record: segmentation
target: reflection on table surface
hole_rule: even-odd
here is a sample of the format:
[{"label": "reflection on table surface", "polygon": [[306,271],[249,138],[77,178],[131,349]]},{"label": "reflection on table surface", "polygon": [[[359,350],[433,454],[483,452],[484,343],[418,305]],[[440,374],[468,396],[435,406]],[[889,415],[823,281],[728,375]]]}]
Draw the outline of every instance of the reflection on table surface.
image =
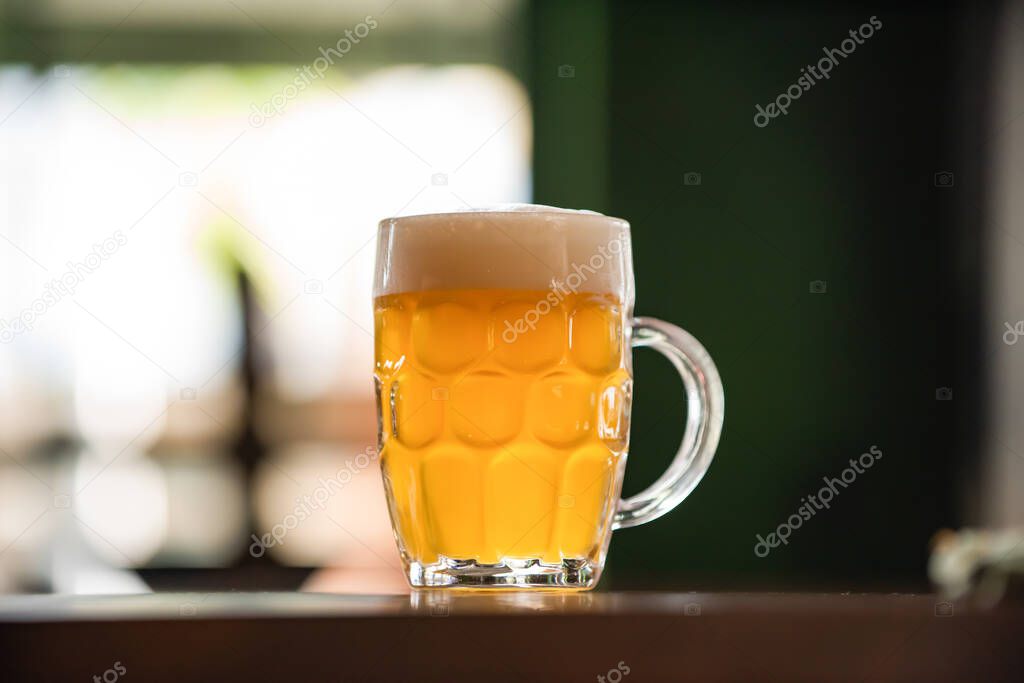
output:
[{"label": "reflection on table surface", "polygon": [[964,602],[951,603],[931,594],[723,593],[638,592],[634,593],[494,590],[482,591],[436,589],[414,591],[406,595],[374,595],[304,592],[267,592],[159,593],[106,596],[66,595],[32,595],[8,596],[0,599],[0,623],[25,622],[196,619],[341,618],[534,615],[593,615],[765,617],[775,615],[798,615],[814,617],[931,617],[952,614],[984,618],[989,615],[1023,616],[1021,603],[1007,602],[995,609],[987,609]]}]

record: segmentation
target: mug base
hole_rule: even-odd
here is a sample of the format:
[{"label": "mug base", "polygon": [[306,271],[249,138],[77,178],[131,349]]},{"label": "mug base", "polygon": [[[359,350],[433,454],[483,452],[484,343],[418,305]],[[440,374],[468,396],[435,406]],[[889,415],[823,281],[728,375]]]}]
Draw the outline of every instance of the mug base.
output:
[{"label": "mug base", "polygon": [[596,585],[599,573],[589,560],[582,559],[565,559],[558,563],[546,563],[537,558],[503,558],[497,564],[481,564],[473,560],[463,560],[439,556],[438,562],[426,564],[414,561],[410,562],[408,568],[408,579],[413,588],[515,589],[520,588],[535,588],[588,590]]}]

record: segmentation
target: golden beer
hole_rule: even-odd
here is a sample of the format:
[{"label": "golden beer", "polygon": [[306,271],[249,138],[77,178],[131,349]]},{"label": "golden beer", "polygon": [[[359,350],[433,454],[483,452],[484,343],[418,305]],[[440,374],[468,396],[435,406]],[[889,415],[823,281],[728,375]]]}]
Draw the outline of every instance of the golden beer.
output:
[{"label": "golden beer", "polygon": [[[633,317],[633,280],[629,223],[593,212],[525,205],[385,219],[379,226],[374,287],[375,347],[374,373],[378,404],[378,445],[392,524],[409,582],[413,587],[590,589],[599,580],[612,531],[644,523],[670,511],[693,490],[711,462],[721,429],[724,401],[718,374],[705,349],[683,329],[658,320]],[[666,355],[682,378],[687,401],[683,442],[667,471],[644,491],[623,501],[620,494],[628,448],[632,384],[631,347],[651,347]]]},{"label": "golden beer", "polygon": [[379,396],[381,457],[395,528],[404,556],[424,566],[446,561],[492,565],[519,559],[524,562],[597,564],[606,539],[627,445],[631,378],[625,359],[622,303],[612,294],[516,289],[458,289],[411,292],[381,296],[375,299],[375,377]]}]

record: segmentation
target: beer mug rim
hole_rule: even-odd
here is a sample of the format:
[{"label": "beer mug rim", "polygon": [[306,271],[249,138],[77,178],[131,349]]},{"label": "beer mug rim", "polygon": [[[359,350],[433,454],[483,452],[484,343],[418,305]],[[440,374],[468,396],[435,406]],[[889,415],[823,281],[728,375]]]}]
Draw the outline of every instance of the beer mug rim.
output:
[{"label": "beer mug rim", "polygon": [[378,221],[378,227],[382,228],[404,222],[416,222],[425,219],[446,219],[454,221],[477,218],[481,216],[513,215],[518,216],[560,216],[577,218],[584,222],[608,222],[626,230],[630,230],[630,223],[625,219],[586,209],[569,209],[547,205],[525,204],[501,204],[453,210],[412,214],[388,217]]}]

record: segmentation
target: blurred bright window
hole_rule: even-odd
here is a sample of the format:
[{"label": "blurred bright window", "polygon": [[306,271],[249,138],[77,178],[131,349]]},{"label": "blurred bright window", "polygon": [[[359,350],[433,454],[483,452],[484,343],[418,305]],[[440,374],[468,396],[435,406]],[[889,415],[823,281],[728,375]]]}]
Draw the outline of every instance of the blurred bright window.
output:
[{"label": "blurred bright window", "polygon": [[[214,562],[225,560],[224,539],[244,542],[244,502],[224,456],[240,417],[243,316],[237,273],[245,272],[257,310],[253,341],[263,388],[278,405],[319,406],[355,401],[371,405],[372,317],[370,300],[376,223],[388,216],[530,200],[531,118],[525,89],[509,72],[493,65],[392,63],[333,64],[321,72],[312,60],[293,64],[58,64],[41,69],[18,63],[0,65],[0,395],[0,471],[0,534],[0,545],[42,550],[64,532],[51,522],[56,490],[68,500],[97,555],[113,564],[139,565],[156,556],[208,547]],[[192,514],[174,501],[182,482],[223,496],[223,524]],[[74,468],[33,463],[33,449],[55,437],[86,444],[73,450]],[[306,562],[325,559],[313,534],[296,534],[290,557]],[[326,419],[302,435],[309,440],[336,439]],[[75,16],[83,7],[72,3],[40,3],[60,16]],[[201,453],[209,476],[198,476],[181,452]],[[273,482],[266,481],[265,508],[280,509]],[[0,592],[5,568],[22,555],[0,555]],[[45,518],[32,533],[24,534],[39,509]],[[291,447],[278,439],[285,465]],[[173,451],[178,465],[160,461]]]}]

